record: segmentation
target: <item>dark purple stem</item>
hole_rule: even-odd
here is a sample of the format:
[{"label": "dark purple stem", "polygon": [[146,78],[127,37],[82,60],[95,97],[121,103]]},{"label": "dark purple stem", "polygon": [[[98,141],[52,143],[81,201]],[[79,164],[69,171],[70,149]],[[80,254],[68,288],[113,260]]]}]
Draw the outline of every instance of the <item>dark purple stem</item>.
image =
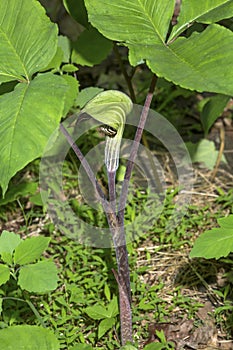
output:
[{"label": "dark purple stem", "polygon": [[[61,123],[60,125],[60,129],[66,138],[71,147],[84,168],[93,186],[93,187],[97,189],[97,193],[107,217],[108,222],[112,235],[115,246],[115,237],[121,237],[120,235],[116,235],[116,229],[119,225],[118,224],[118,219],[116,215],[115,211],[112,206],[106,198],[99,184],[96,179],[94,174],[89,164],[85,158],[81,151],[74,141],[71,136],[66,129]],[[111,198],[115,199],[115,177],[114,173],[111,173],[110,177],[111,187]],[[118,244],[122,244],[120,243],[119,242],[119,238],[118,240]],[[113,179],[114,181],[114,186],[113,183]]]},{"label": "dark purple stem", "polygon": [[128,193],[129,183],[133,168],[135,159],[137,154],[141,138],[142,138],[143,131],[147,118],[152,100],[154,91],[156,85],[157,77],[158,76],[154,75],[153,76],[149,90],[143,108],[140,119],[135,136],[133,146],[132,145],[130,156],[128,162],[127,161],[126,171],[122,187],[119,203],[119,213],[118,211],[119,221],[120,225],[123,225],[124,221],[124,214]]},{"label": "dark purple stem", "polygon": [[108,175],[108,180],[109,196],[109,200],[111,205],[114,212],[116,211],[116,191],[115,187],[116,171],[107,171]]},{"label": "dark purple stem", "polygon": [[[110,222],[113,241],[115,249],[117,264],[118,268],[118,272],[113,271],[118,285],[119,293],[120,320],[121,328],[121,342],[124,346],[128,340],[132,342],[132,322],[131,301],[130,278],[129,266],[128,261],[128,254],[126,245],[124,227],[119,225],[118,217],[116,222]],[[115,185],[116,171],[108,171],[108,176],[109,196],[110,204],[115,214],[116,211],[116,192]]]},{"label": "dark purple stem", "polygon": [[71,136],[66,129],[61,123],[60,125],[60,129],[62,133],[63,133],[74,152],[81,163],[87,174],[90,180],[93,185],[97,190],[97,192],[100,198],[100,200],[106,212],[109,212],[110,208],[106,198],[99,184],[96,179],[94,174],[89,164],[85,158],[81,151],[74,141]]},{"label": "dark purple stem", "polygon": [[118,210],[118,214],[116,217],[116,199],[115,182],[116,172],[108,172],[109,196],[109,203],[106,199],[89,165],[84,156],[67,131],[61,123],[60,128],[85,170],[94,187],[96,188],[108,220],[109,227],[111,231],[116,254],[118,269],[118,273],[114,273],[115,277],[117,281],[119,290],[120,306],[121,334],[122,345],[125,345],[127,341],[132,341],[132,325],[131,302],[130,277],[128,259],[124,228],[124,213],[128,194],[129,182],[132,172],[134,163],[138,150],[143,131],[149,111],[156,83],[157,77],[153,76],[151,84],[142,112],[134,140],[135,141],[131,150],[130,157],[127,164],[125,176],[121,192]]},{"label": "dark purple stem", "polygon": [[115,247],[118,266],[118,274],[114,273],[116,279],[118,284],[119,292],[120,319],[121,327],[121,337],[122,345],[125,345],[127,341],[132,341],[132,322],[131,301],[130,278],[128,259],[128,255],[124,227],[124,214],[128,192],[129,182],[132,172],[134,163],[138,150],[143,131],[147,118],[152,100],[157,78],[154,74],[150,87],[142,112],[134,140],[135,141],[132,147],[129,159],[127,165],[119,203],[117,221],[117,226],[113,231],[113,238]]}]

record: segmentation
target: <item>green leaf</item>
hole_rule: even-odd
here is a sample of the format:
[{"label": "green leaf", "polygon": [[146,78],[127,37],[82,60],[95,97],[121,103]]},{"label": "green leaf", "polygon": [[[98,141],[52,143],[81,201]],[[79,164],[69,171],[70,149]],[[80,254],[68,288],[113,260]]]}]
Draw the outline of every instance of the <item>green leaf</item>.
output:
[{"label": "green leaf", "polygon": [[116,296],[114,296],[112,300],[110,302],[107,307],[108,313],[108,317],[112,318],[113,317],[117,316],[119,313],[118,304],[118,300]]},{"label": "green leaf", "polygon": [[[214,167],[218,156],[218,152],[215,148],[215,145],[213,141],[209,141],[209,140],[204,139],[194,145],[192,142],[188,142],[187,141],[186,146],[190,154],[191,159],[193,163],[197,162],[200,163],[204,163],[204,164],[207,168],[212,170]],[[225,157],[223,156],[221,160],[225,162]]]},{"label": "green leaf", "polygon": [[88,10],[89,18],[94,26],[107,38],[121,42],[128,46],[129,50],[129,57],[131,65],[137,65],[145,60],[150,69],[160,77],[163,77],[176,84],[188,89],[202,91],[210,91],[225,94],[231,96],[233,92],[233,55],[231,48],[233,45],[233,33],[228,29],[216,24],[211,24],[202,33],[193,33],[189,38],[181,37],[171,42],[166,42],[170,22],[174,8],[174,1],[168,0],[140,0],[133,1],[117,0],[113,1],[107,0],[86,0],[86,5]]},{"label": "green leaf", "polygon": [[117,181],[122,182],[124,179],[126,170],[126,166],[124,165],[120,165],[117,172]]},{"label": "green leaf", "polygon": [[62,61],[64,63],[68,63],[70,62],[71,50],[71,43],[67,36],[58,35],[58,47],[62,50],[63,54]]},{"label": "green leaf", "polygon": [[67,75],[63,75],[62,77],[66,82],[68,86],[68,89],[66,93],[66,97],[64,109],[63,114],[66,115],[69,111],[69,110],[74,104],[78,93],[79,85],[78,81],[72,76]]},{"label": "green leaf", "polygon": [[106,318],[110,317],[109,316],[108,310],[106,310],[106,308],[100,305],[94,305],[90,307],[88,307],[84,310],[87,315],[91,318],[95,320],[100,320]]},{"label": "green leaf", "polygon": [[63,114],[66,95],[68,88],[67,84],[63,78],[49,73],[37,76],[30,84],[18,84],[12,92],[5,94],[0,97],[0,145],[1,149],[0,156],[0,162],[2,165],[0,168],[0,182],[4,194],[7,188],[9,181],[14,174],[36,158],[41,156],[49,138],[58,125]]},{"label": "green leaf", "polygon": [[[149,68],[159,76],[163,77],[170,81],[172,81],[176,84],[188,89],[200,91],[210,91],[229,95],[233,95],[233,77],[230,73],[233,69],[233,51],[228,48],[233,46],[233,33],[229,30],[216,24],[208,26],[202,33],[194,33],[188,38],[181,37],[169,45],[157,45],[145,48],[145,53],[141,52],[139,57],[144,57],[147,61]],[[140,47],[131,46],[132,50],[131,55],[131,61],[135,63],[135,56],[137,59],[137,51],[134,50]]]},{"label": "green leaf", "polygon": [[222,113],[228,102],[230,98],[229,96],[221,95],[217,95],[209,98],[207,102],[202,109],[200,118],[205,132],[205,134],[207,134],[210,128],[214,123],[219,116],[221,116]]},{"label": "green leaf", "polygon": [[41,293],[45,293],[53,290],[57,288],[57,283],[58,279],[56,266],[53,262],[49,261],[41,261],[35,264],[27,265],[20,268],[18,283],[21,288],[31,292]]},{"label": "green leaf", "polygon": [[228,217],[219,218],[217,221],[220,226],[221,227],[225,229],[232,229],[233,227],[233,215],[229,215]]},{"label": "green leaf", "polygon": [[30,198],[29,199],[31,203],[37,206],[39,206],[43,207],[44,205],[44,204],[42,200],[41,193],[37,193],[34,195],[30,196]]},{"label": "green leaf", "polygon": [[120,350],[139,350],[132,345],[128,344],[129,345],[126,345],[120,348]]},{"label": "green leaf", "polygon": [[0,285],[4,284],[9,280],[10,276],[10,270],[8,266],[6,265],[0,264]]},{"label": "green leaf", "polygon": [[62,63],[69,63],[71,54],[71,45],[70,40],[66,37],[61,35],[59,36],[58,37],[58,44],[56,53],[52,59],[49,63],[42,71],[46,71],[51,69],[55,69],[55,71],[59,71]]},{"label": "green leaf", "polygon": [[87,344],[76,344],[75,346],[70,349],[71,350],[93,350],[95,349],[91,346]]},{"label": "green leaf", "polygon": [[67,11],[77,22],[81,24],[85,27],[88,27],[88,18],[86,8],[84,2],[84,0],[63,0],[64,5]]},{"label": "green leaf", "polygon": [[107,39],[94,28],[90,28],[85,30],[79,37],[74,45],[71,59],[73,63],[75,63],[83,66],[87,66],[91,67],[102,62],[107,56],[110,52],[112,48],[112,41]]},{"label": "green leaf", "polygon": [[230,217],[219,219],[218,222],[221,228],[215,228],[205,232],[199,236],[195,242],[193,247],[190,253],[190,258],[199,257],[203,257],[207,259],[213,258],[217,259],[228,256],[233,250],[233,215],[228,216]]},{"label": "green leaf", "polygon": [[230,0],[207,0],[203,1],[193,0],[182,0],[182,2],[179,16],[178,17],[178,24],[174,26],[171,34],[169,38],[169,42],[171,40],[189,27],[191,23],[195,21],[203,23],[208,23],[208,24],[220,21],[220,20],[225,18],[229,18],[233,16],[233,2]]},{"label": "green leaf", "polygon": [[0,253],[4,252],[8,252],[11,254],[12,254],[15,248],[19,245],[21,241],[20,236],[12,232],[11,232],[4,230],[1,235],[0,238]]},{"label": "green leaf", "polygon": [[14,256],[14,260],[15,264],[17,264],[24,265],[32,262],[40,258],[42,254],[47,248],[50,241],[50,238],[46,237],[37,236],[35,237],[31,237],[27,238],[24,240],[16,247]]},{"label": "green leaf", "polygon": [[143,297],[145,298],[141,298],[140,303],[139,301],[138,308],[141,310],[153,310],[155,306],[154,301],[151,301],[149,302],[147,297]]},{"label": "green leaf", "polygon": [[77,71],[78,69],[75,65],[71,64],[66,64],[62,66],[62,71],[68,73],[72,73]]},{"label": "green leaf", "polygon": [[124,129],[126,116],[131,112],[133,105],[131,99],[125,94],[119,91],[113,90],[109,90],[100,93],[87,103],[81,111],[90,115],[96,120],[113,128],[117,131],[116,135],[113,137],[106,136],[105,157],[105,163],[108,171],[114,171],[118,168],[119,162],[119,153],[121,141]]},{"label": "green leaf", "polygon": [[57,49],[56,53],[52,59],[49,63],[44,69],[40,70],[40,72],[42,72],[47,71],[52,69],[56,71],[59,71],[60,67],[62,63],[63,55],[62,49],[59,47],[57,47]]},{"label": "green leaf", "polygon": [[26,350],[59,350],[59,343],[56,337],[51,330],[36,326],[24,325],[20,325],[18,326],[13,326],[0,330],[1,350],[11,350],[15,349]]},{"label": "green leaf", "polygon": [[144,350],[161,350],[165,349],[164,344],[158,343],[152,342],[154,343],[151,343],[145,346]]},{"label": "green leaf", "polygon": [[26,196],[29,194],[35,194],[36,191],[38,186],[38,183],[30,182],[22,182],[24,183],[15,184],[7,191],[5,197],[1,199],[0,200],[0,206],[7,204],[14,201],[18,198],[21,197]]},{"label": "green leaf", "polygon": [[170,23],[174,10],[175,0],[130,0],[126,2],[125,0],[85,0],[86,8],[87,6],[89,21],[104,35],[110,39],[127,43],[140,43],[143,47],[143,44],[152,45],[156,42],[161,42],[165,41],[169,29]]},{"label": "green leaf", "polygon": [[109,330],[113,328],[111,327],[113,327],[115,323],[115,319],[113,318],[107,318],[109,319],[104,319],[99,323],[98,330],[98,339],[99,339]]},{"label": "green leaf", "polygon": [[103,91],[103,89],[102,88],[94,87],[89,87],[80,91],[75,102],[76,106],[83,108],[86,104],[88,102],[93,98],[99,94],[99,93]]},{"label": "green leaf", "polygon": [[95,320],[100,320],[105,318],[110,319],[114,318],[115,316],[119,314],[117,297],[115,295],[106,308],[100,305],[96,304],[90,307],[86,307],[85,311],[89,317]]},{"label": "green leaf", "polygon": [[45,13],[45,11],[38,1],[14,0],[0,2],[0,61],[0,81],[20,80],[25,80],[29,81],[34,73],[45,67],[56,53],[57,45],[57,26],[49,20]]},{"label": "green leaf", "polygon": [[0,316],[1,314],[3,309],[2,308],[3,299],[1,297],[0,300]]},{"label": "green leaf", "polygon": [[105,283],[104,288],[104,293],[108,301],[112,300],[111,299],[111,294],[110,289],[107,283]]},{"label": "green leaf", "polygon": [[21,241],[20,236],[12,232],[6,231],[4,230],[1,235],[0,238],[0,254],[3,261],[8,264],[12,264],[12,254],[15,248],[19,245]]}]

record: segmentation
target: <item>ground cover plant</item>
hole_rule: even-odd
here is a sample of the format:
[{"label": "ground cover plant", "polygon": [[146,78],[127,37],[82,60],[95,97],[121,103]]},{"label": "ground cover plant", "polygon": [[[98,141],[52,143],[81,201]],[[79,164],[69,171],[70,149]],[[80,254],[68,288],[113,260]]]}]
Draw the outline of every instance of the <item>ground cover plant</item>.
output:
[{"label": "ground cover plant", "polygon": [[[200,97],[201,124],[196,124],[206,135],[229,101],[233,91],[232,73],[232,2],[218,0],[196,5],[195,1],[161,1],[124,2],[86,0],[77,2],[63,1],[67,10],[76,21],[77,33],[73,33],[71,42],[66,36],[58,35],[57,25],[51,22],[40,3],[36,1],[30,2],[10,0],[8,4],[1,2],[1,28],[3,33],[0,51],[4,57],[0,64],[1,94],[0,98],[1,154],[0,180],[2,191],[1,206],[18,204],[23,213],[25,225],[25,233],[29,233],[30,220],[41,217],[48,210],[62,234],[57,233],[52,223],[47,225],[44,234],[54,236],[50,255],[60,269],[59,290],[44,297],[33,296],[42,308],[39,312],[32,302],[30,293],[45,293],[56,288],[56,276],[53,263],[46,260],[47,255],[32,266],[27,265],[40,257],[49,242],[46,237],[27,238],[19,244],[19,236],[4,230],[1,237],[1,292],[3,302],[1,340],[6,349],[15,345],[15,339],[11,337],[12,332],[18,333],[21,348],[56,349],[115,348],[132,349],[138,347],[148,349],[164,349],[199,346],[201,340],[196,334],[205,332],[204,325],[196,328],[190,320],[200,308],[200,304],[181,294],[180,287],[174,288],[172,303],[186,312],[187,319],[179,323],[184,326],[178,337],[175,329],[168,325],[169,304],[162,299],[163,282],[157,279],[154,285],[145,282],[139,283],[140,273],[143,281],[148,272],[146,266],[134,271],[135,244],[141,242],[142,234],[149,247],[153,241],[150,235],[154,235],[154,252],[159,255],[165,245],[174,249],[190,248],[190,230],[205,220],[203,216],[194,215],[193,222],[185,217],[191,217],[188,199],[192,191],[181,170],[185,168],[192,183],[193,173],[188,165],[191,161],[188,153],[177,133],[158,113],[150,113],[154,91],[171,89],[172,94],[161,94],[160,112],[168,106],[172,96],[186,98],[197,96],[192,90],[217,94]],[[190,257],[224,259],[225,266],[230,266],[229,255],[232,251],[232,214],[230,193],[221,193],[218,199],[225,204],[227,217],[221,218],[219,212],[210,217],[218,220],[219,228],[212,228],[199,237],[194,245]],[[93,87],[79,91],[79,66],[93,67],[107,57],[113,48],[126,83],[124,91],[129,95],[110,87],[110,80],[105,92],[101,87]],[[117,270],[112,251],[103,244],[105,237],[98,236],[98,248],[90,250],[73,242],[71,232],[80,228],[66,212],[67,203],[83,222],[111,233],[116,254]],[[224,131],[221,127],[219,152],[215,150],[214,143],[206,140],[185,143],[194,162],[202,162],[212,171],[211,180],[215,179],[221,160],[226,163],[224,152]],[[169,193],[167,186],[163,198],[163,210],[158,218],[155,207],[163,189],[160,163],[154,161],[150,152],[140,153],[140,140],[161,152],[161,143],[165,143],[165,136],[169,141],[167,147],[172,157],[167,160],[167,169],[175,173],[172,182],[176,187]],[[229,314],[232,308],[230,287],[231,273],[227,272],[228,283],[215,293],[207,289],[211,300],[224,300],[223,308],[215,307],[218,321],[224,313],[226,330],[232,326]],[[79,187],[81,180],[75,177],[84,169],[93,189],[92,194],[103,207],[103,211],[94,211],[83,202],[82,194],[72,188],[72,181]],[[98,126],[106,140],[105,151],[102,147],[105,165],[97,181],[88,160],[90,145],[95,146],[99,140]],[[125,133],[135,141],[131,145],[127,162],[119,163],[120,146],[125,125]],[[69,202],[64,201],[63,192],[56,182],[56,165],[61,159],[64,177],[64,190],[73,195]],[[156,309],[155,315],[148,318],[156,320],[149,329],[149,339],[144,336],[141,328],[137,331],[138,323],[147,319],[143,312]],[[34,213],[34,206],[29,212],[18,198],[29,194],[38,211]],[[143,80],[144,88],[134,87],[133,79],[139,71],[151,78]],[[136,160],[141,158],[149,162],[149,172],[142,177]],[[15,317],[10,316],[12,303],[5,304],[7,300],[18,302],[26,301],[26,306],[16,305]],[[159,141],[154,143],[150,121],[154,118],[154,130],[161,129],[156,135]],[[135,117],[139,115],[134,124],[133,132],[126,128],[131,116]],[[191,265],[195,275],[206,286],[205,281],[195,265]],[[44,271],[50,275],[51,286],[42,283]],[[40,185],[37,159],[43,156]],[[65,136],[55,153],[53,146],[61,135]],[[151,261],[151,249],[144,249],[144,259]],[[138,178],[142,181],[153,179],[150,185],[136,185]],[[154,197],[149,197],[154,181],[158,187]],[[25,246],[34,249],[34,255],[25,255]],[[133,225],[133,233],[127,242],[129,222]],[[93,123],[88,138],[85,133],[88,122]],[[204,304],[205,315],[198,321],[203,322],[210,309]],[[144,211],[146,219],[140,223],[140,209]],[[124,55],[128,51],[128,61],[123,62],[120,46]],[[116,179],[122,186],[120,198],[117,205],[119,189]],[[27,307],[37,316],[21,317],[28,314]],[[75,138],[82,128],[84,139]],[[139,101],[144,105],[140,109],[132,104]],[[42,153],[49,140],[49,153]],[[43,166],[49,163],[49,172],[45,173]],[[183,157],[175,158],[174,154],[179,151]],[[95,267],[99,270],[97,274],[90,273]],[[42,201],[38,193],[38,184],[41,191]],[[210,339],[215,331],[212,324]],[[23,182],[20,178],[20,172],[25,176]],[[55,335],[48,329],[48,325],[55,331]],[[74,153],[65,150],[71,146]],[[132,304],[138,307],[132,313]],[[176,4],[179,13],[174,14]],[[89,237],[85,229],[83,237]],[[36,278],[42,282],[35,285]],[[80,162],[75,161],[74,152]],[[183,164],[177,167],[178,160]],[[216,247],[216,236],[219,243]]]}]

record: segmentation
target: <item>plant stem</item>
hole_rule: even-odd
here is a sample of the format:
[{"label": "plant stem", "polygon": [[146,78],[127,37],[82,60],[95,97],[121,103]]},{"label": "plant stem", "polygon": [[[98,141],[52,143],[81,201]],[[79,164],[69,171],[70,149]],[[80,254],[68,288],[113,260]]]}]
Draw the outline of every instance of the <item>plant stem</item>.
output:
[{"label": "plant stem", "polygon": [[[76,144],[75,144],[63,125],[60,126],[61,130],[67,139],[72,148],[82,164],[91,182],[96,188],[99,195],[106,214],[111,232],[116,253],[116,257],[118,268],[118,273],[114,272],[115,277],[118,284],[119,291],[120,307],[121,335],[121,341],[124,346],[128,341],[132,343],[132,321],[131,302],[130,279],[130,275],[124,227],[124,214],[129,186],[129,182],[132,172],[134,162],[136,157],[143,131],[149,111],[156,83],[157,78],[154,74],[151,84],[141,115],[134,140],[134,144],[131,150],[130,157],[127,164],[125,176],[121,192],[117,217],[115,212],[116,208],[116,203],[115,180],[116,172],[108,172],[109,188],[109,197],[110,203],[108,203],[88,163]],[[126,76],[130,79],[125,70]]]},{"label": "plant stem", "polygon": [[6,300],[13,300],[27,303],[29,307],[30,307],[32,311],[35,315],[36,317],[39,321],[42,327],[46,328],[46,326],[44,322],[39,313],[31,301],[22,299],[21,298],[11,297],[4,297],[1,299]]},{"label": "plant stem", "polygon": [[117,281],[119,290],[120,308],[121,336],[122,345],[125,345],[128,341],[132,343],[132,320],[131,301],[130,280],[130,276],[128,258],[128,254],[126,244],[124,228],[124,214],[126,203],[130,178],[132,173],[133,165],[135,160],[145,124],[153,96],[157,78],[153,76],[150,88],[142,111],[141,116],[135,137],[134,142],[127,165],[119,203],[117,221],[117,227],[113,232],[114,243],[115,247],[118,267],[118,274],[114,273],[115,277]]},{"label": "plant stem", "polygon": [[81,163],[93,186],[96,190],[105,212],[111,212],[111,208],[110,208],[107,200],[92,170],[89,164],[85,158],[81,151],[74,141],[71,136],[66,129],[61,123],[60,125],[60,129],[62,133],[63,133],[74,152]]},{"label": "plant stem", "polygon": [[[133,73],[129,76],[122,61],[122,59],[118,49],[118,45],[114,44],[114,52],[118,60],[121,70],[123,74],[129,90],[131,99],[133,103],[137,103],[136,97],[132,83],[132,79],[134,74],[136,70],[136,67],[133,68],[132,72]],[[160,192],[162,193],[162,187],[156,168],[153,159],[149,150],[148,143],[145,135],[143,133],[142,135],[142,142],[146,149],[147,156],[150,162],[150,164],[153,174],[156,183],[159,191]]]},{"label": "plant stem", "polygon": [[115,43],[113,47],[114,52],[118,60],[120,68],[123,74],[128,87],[131,99],[133,103],[136,103],[136,98],[134,90],[132,84],[132,77],[129,76],[122,61],[122,59],[117,46],[116,43]]},{"label": "plant stem", "polygon": [[153,76],[149,90],[143,108],[140,119],[135,136],[129,159],[127,163],[125,175],[122,187],[119,204],[119,211],[118,213],[120,225],[122,226],[124,222],[124,214],[127,198],[130,178],[132,173],[133,168],[135,159],[136,157],[142,136],[144,127],[146,122],[150,107],[152,101],[153,95],[155,88],[157,79],[157,75],[153,75]]},{"label": "plant stem", "polygon": [[115,250],[118,272],[113,270],[114,275],[118,285],[119,295],[120,320],[121,328],[121,342],[123,346],[128,341],[132,342],[132,322],[131,301],[130,278],[129,266],[128,259],[128,254],[126,245],[124,227],[120,226],[118,218],[116,215],[116,170],[110,172],[107,168],[108,179],[109,195],[109,199],[112,210],[115,214],[114,218],[112,220],[111,216],[108,216],[108,221],[112,236],[114,246]]},{"label": "plant stem", "polygon": [[124,227],[119,225],[119,220],[109,220],[108,216],[108,221],[110,230],[111,230],[114,247],[115,249],[118,272],[113,270],[114,275],[118,285],[119,295],[120,320],[121,328],[121,341],[122,345],[125,345],[127,341],[132,342],[132,322],[131,301],[130,278],[129,266],[128,261],[128,254],[126,246]]},{"label": "plant stem", "polygon": [[37,310],[30,300],[26,300],[26,302],[29,306],[37,318],[40,322],[43,327],[46,328],[46,326],[43,320],[39,314]]},{"label": "plant stem", "polygon": [[118,285],[119,290],[120,308],[121,332],[121,339],[123,346],[128,341],[132,341],[132,321],[131,308],[130,279],[128,260],[125,238],[124,227],[119,225],[119,221],[116,215],[116,207],[115,205],[116,201],[115,180],[116,172],[108,172],[109,188],[109,196],[110,204],[106,199],[95,177],[93,172],[81,151],[63,125],[61,123],[60,128],[85,170],[92,184],[96,188],[104,210],[106,214],[113,241],[114,246],[116,253],[116,258],[118,267],[118,271],[115,275]]},{"label": "plant stem", "polygon": [[125,278],[114,270],[112,270],[113,272],[118,285],[119,291],[119,302],[120,314],[121,336],[121,344],[124,345],[128,342],[133,342],[132,331],[132,318],[131,303],[128,297],[125,282]]},{"label": "plant stem", "polygon": [[[85,158],[81,151],[65,128],[61,123],[60,125],[60,129],[66,138],[68,142],[78,158],[87,174],[93,186],[93,187],[97,189],[97,192],[107,218],[110,229],[116,227],[117,227],[117,218],[116,214],[111,205],[106,198],[89,164]],[[111,174],[110,178],[112,182],[114,180],[114,185],[112,183],[111,183],[111,187],[114,187],[114,188],[111,188],[111,192],[111,196],[114,196],[113,198],[115,198],[115,192],[115,175]],[[111,232],[113,236],[113,232],[111,231]]]},{"label": "plant stem", "polygon": [[224,128],[225,127],[221,126],[220,131],[220,146],[217,159],[211,176],[211,181],[213,181],[217,173],[222,157],[225,145],[225,133]]}]

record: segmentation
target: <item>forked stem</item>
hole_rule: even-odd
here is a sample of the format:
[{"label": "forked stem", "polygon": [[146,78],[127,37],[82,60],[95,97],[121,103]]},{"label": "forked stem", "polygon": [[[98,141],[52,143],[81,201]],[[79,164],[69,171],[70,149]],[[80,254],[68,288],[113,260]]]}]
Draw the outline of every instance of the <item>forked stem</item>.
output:
[{"label": "forked stem", "polygon": [[119,219],[120,224],[123,225],[124,221],[124,213],[128,194],[129,184],[135,160],[138,150],[140,143],[147,118],[152,100],[157,80],[157,76],[153,74],[153,76],[149,90],[143,108],[137,129],[135,136],[133,145],[131,149],[130,156],[127,163],[125,175],[122,187],[119,203],[119,209],[118,213]]},{"label": "forked stem", "polygon": [[[119,295],[120,320],[121,328],[121,341],[122,345],[125,345],[127,341],[133,341],[132,336],[132,321],[131,302],[130,279],[129,267],[128,258],[128,254],[126,245],[124,227],[119,225],[119,221],[117,215],[115,220],[109,220],[108,218],[109,227],[111,231],[114,247],[115,249],[118,272],[113,270],[114,275],[118,285]],[[109,198],[110,204],[112,208],[112,211],[116,214],[116,170],[112,171],[107,170],[108,176]]]},{"label": "forked stem", "polygon": [[118,208],[118,211],[116,208],[116,194],[115,183],[116,171],[108,171],[109,202],[105,197],[91,169],[89,164],[72,138],[62,124],[60,125],[60,129],[65,136],[84,168],[90,180],[97,191],[101,201],[104,210],[106,214],[110,230],[112,234],[113,243],[115,248],[118,272],[113,271],[115,277],[118,285],[119,293],[120,318],[121,326],[121,341],[123,346],[128,342],[132,342],[132,318],[131,301],[130,278],[127,247],[124,226],[124,214],[127,198],[129,186],[129,182],[132,172],[134,163],[138,150],[144,127],[146,122],[150,107],[157,79],[157,78],[154,74],[151,84],[141,115],[135,136],[133,145],[131,149],[130,156],[126,167],[126,171],[122,187]]}]

